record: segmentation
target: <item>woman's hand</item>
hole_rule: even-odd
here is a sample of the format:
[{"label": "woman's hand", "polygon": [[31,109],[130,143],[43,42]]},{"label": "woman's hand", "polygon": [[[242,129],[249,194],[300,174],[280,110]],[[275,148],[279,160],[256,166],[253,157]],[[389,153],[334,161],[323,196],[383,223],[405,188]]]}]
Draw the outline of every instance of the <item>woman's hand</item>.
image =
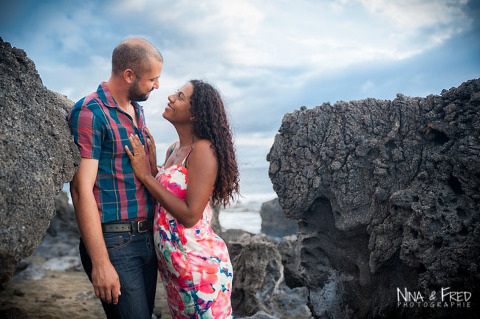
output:
[{"label": "woman's hand", "polygon": [[157,162],[156,151],[156,147],[155,142],[153,137],[149,131],[145,126],[145,130],[147,134],[147,142],[149,153],[149,158],[151,169],[151,175],[156,176],[158,172]]},{"label": "woman's hand", "polygon": [[131,134],[129,138],[130,143],[132,148],[131,152],[128,146],[129,145],[125,145],[125,150],[130,160],[135,175],[143,184],[143,182],[147,176],[151,175],[149,168],[149,164],[145,152],[144,147],[140,140],[138,136]]}]

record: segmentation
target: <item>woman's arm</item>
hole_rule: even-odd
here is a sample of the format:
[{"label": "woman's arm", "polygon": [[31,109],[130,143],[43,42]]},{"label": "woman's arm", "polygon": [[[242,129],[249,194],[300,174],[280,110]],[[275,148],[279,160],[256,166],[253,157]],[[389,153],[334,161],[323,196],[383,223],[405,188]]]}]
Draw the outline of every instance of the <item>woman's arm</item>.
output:
[{"label": "woman's arm", "polygon": [[197,141],[188,159],[188,183],[185,201],[177,197],[157,182],[154,177],[150,174],[146,165],[145,153],[142,145],[137,136],[131,136],[130,141],[135,157],[126,145],[125,148],[133,167],[136,177],[146,186],[149,191],[165,209],[186,227],[191,227],[195,225],[201,217],[206,206],[214,186],[217,174],[218,165],[216,156],[209,140],[203,140]]}]

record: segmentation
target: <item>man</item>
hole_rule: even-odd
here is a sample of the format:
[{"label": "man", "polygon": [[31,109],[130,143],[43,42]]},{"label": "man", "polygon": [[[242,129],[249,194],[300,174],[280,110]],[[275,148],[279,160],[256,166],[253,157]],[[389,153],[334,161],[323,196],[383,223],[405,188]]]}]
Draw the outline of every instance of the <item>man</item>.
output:
[{"label": "man", "polygon": [[81,235],[80,252],[83,266],[93,285],[96,296],[101,299],[107,318],[151,318],[155,297],[157,273],[157,265],[152,236],[153,200],[143,185],[135,178],[127,155],[124,151],[124,146],[129,143],[129,135],[133,133],[139,136],[148,153],[146,129],[143,110],[136,101],[147,100],[151,91],[157,88],[163,64],[163,58],[159,51],[145,40],[140,38],[129,38],[120,43],[114,50],[112,56],[112,73],[108,81],[100,84],[97,91],[78,101],[67,116],[74,139],[80,150],[81,160],[79,169],[71,182],[71,192],[77,220]]}]

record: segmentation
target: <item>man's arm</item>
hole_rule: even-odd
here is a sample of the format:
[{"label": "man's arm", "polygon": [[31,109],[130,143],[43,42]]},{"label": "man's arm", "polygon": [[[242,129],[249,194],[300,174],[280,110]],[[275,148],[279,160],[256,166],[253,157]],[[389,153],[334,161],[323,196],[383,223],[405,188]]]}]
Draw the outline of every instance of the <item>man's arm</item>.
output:
[{"label": "man's arm", "polygon": [[109,303],[117,304],[120,293],[120,284],[118,275],[110,260],[103,236],[100,218],[93,191],[98,169],[98,160],[86,158],[82,158],[79,169],[70,184],[70,188],[77,221],[83,242],[90,257],[92,262],[92,281],[96,296],[106,302]]}]

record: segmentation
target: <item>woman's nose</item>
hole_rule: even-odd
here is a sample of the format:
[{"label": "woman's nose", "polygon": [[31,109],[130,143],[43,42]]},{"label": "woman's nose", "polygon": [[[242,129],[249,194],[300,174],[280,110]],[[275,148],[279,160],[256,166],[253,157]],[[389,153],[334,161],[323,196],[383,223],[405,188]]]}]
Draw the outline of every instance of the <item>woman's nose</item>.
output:
[{"label": "woman's nose", "polygon": [[170,95],[169,94],[168,99],[170,102],[174,102],[175,101],[174,97],[175,99],[175,95]]}]

